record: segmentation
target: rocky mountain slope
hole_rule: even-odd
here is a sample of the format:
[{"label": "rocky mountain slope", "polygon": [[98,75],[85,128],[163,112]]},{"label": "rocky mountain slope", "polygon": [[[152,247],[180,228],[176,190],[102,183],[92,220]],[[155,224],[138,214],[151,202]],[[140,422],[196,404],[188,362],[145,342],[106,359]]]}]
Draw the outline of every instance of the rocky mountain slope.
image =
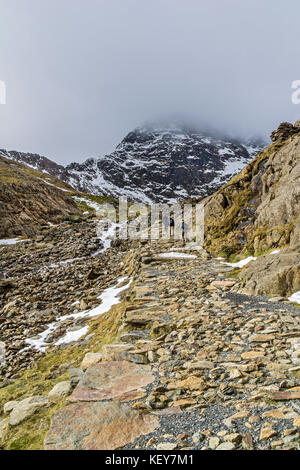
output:
[{"label": "rocky mountain slope", "polygon": [[53,177],[31,169],[24,165],[0,156],[0,217],[1,221],[0,230],[0,238],[20,236],[31,236],[39,232],[42,226],[52,223],[58,223],[70,216],[77,215],[81,213],[76,204],[70,196],[72,189]]},{"label": "rocky mountain slope", "polygon": [[6,152],[5,155],[9,158],[23,162],[35,168],[48,173],[60,179],[80,191],[100,195],[106,195],[117,198],[121,195],[128,196],[129,200],[147,203],[156,202],[171,202],[181,199],[202,197],[212,193],[229,180],[231,176],[239,172],[265,144],[258,140],[243,142],[181,127],[159,128],[152,128],[138,128],[128,134],[111,154],[87,160],[83,163],[73,163],[65,167],[58,165],[46,158],[36,155],[17,152]]},{"label": "rocky mountain slope", "polygon": [[288,123],[282,123],[277,130],[271,134],[272,143],[267,149],[263,151],[226,185],[206,201],[206,246],[212,253],[224,255],[236,255],[245,256],[250,254],[256,256],[275,248],[281,250],[273,258],[261,257],[246,268],[240,276],[245,279],[245,290],[252,293],[279,293],[284,296],[300,289],[300,260],[299,256],[300,246],[299,238],[300,232],[300,120],[293,125]]}]

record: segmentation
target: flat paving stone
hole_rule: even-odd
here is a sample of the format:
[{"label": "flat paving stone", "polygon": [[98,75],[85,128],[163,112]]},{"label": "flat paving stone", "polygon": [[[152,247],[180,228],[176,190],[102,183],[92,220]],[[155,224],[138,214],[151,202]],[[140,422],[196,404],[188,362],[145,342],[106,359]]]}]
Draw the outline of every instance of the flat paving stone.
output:
[{"label": "flat paving stone", "polygon": [[148,385],[155,380],[155,376],[151,374],[151,369],[149,366],[139,365],[126,361],[111,361],[93,365],[88,369],[72,394],[67,401],[73,402],[82,401],[99,401],[119,398],[126,393]]},{"label": "flat paving stone", "polygon": [[61,409],[54,415],[50,429],[45,439],[44,446],[45,450],[114,450],[130,443],[139,436],[153,432],[158,427],[159,423],[158,418],[152,415],[139,412],[126,404],[121,403],[117,401],[111,402],[101,402],[79,403],[71,404]]}]

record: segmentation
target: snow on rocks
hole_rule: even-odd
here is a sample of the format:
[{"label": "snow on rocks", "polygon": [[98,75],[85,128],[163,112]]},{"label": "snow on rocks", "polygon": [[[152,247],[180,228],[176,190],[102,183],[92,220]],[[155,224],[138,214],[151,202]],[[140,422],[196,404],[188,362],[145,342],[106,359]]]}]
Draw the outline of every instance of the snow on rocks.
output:
[{"label": "snow on rocks", "polygon": [[[232,263],[226,262],[221,262],[221,264],[227,265],[232,267],[233,268],[241,268],[247,265],[249,262],[254,261],[259,257],[248,256],[250,257],[248,257],[237,262]],[[279,250],[275,250],[271,252],[270,251],[269,255],[275,255],[279,253],[281,251]],[[217,260],[221,260],[225,258],[219,257],[218,256]]]},{"label": "snow on rocks", "polygon": [[233,263],[226,262],[222,262],[220,263],[228,266],[231,266],[233,268],[241,268],[248,264],[248,263],[257,259],[256,257],[250,256],[246,258],[237,262]]},{"label": "snow on rocks", "polygon": [[87,334],[89,328],[88,326],[84,326],[84,327],[76,329],[77,330],[70,329],[72,330],[67,331],[66,335],[59,339],[59,340],[54,344],[58,346],[64,344],[68,344],[76,342],[81,338]]},{"label": "snow on rocks", "polygon": [[[208,136],[200,131],[168,127],[156,127],[138,128],[128,134],[111,154],[89,159],[81,164],[72,164],[65,169],[64,176],[70,185],[91,194],[106,195],[117,198],[121,195],[126,196],[133,201],[148,204],[155,202],[176,202],[181,198],[205,196],[215,190],[243,168],[252,158],[247,149],[248,143],[239,143],[228,138],[221,139],[215,136]],[[255,154],[253,145],[250,150]]]},{"label": "snow on rocks", "polygon": [[297,292],[291,295],[288,299],[289,301],[300,304],[300,291]]},{"label": "snow on rocks", "polygon": [[21,243],[29,241],[29,240],[22,239],[16,238],[12,238],[10,239],[1,239],[0,242],[0,246],[15,245],[13,244]]},{"label": "snow on rocks", "polygon": [[159,253],[158,256],[159,258],[172,259],[197,259],[197,257],[196,255],[192,255],[185,253],[175,252],[176,251],[172,252],[164,253]]},{"label": "snow on rocks", "polygon": [[101,206],[100,204],[87,198],[83,197],[76,196],[72,196],[72,197],[76,202],[81,203],[83,202],[84,203],[89,207],[95,210],[96,212],[100,210]]},{"label": "snow on rocks", "polygon": [[64,316],[60,317],[59,321],[62,321],[70,318],[74,319],[81,318],[90,318],[101,315],[109,311],[112,306],[120,302],[119,296],[121,292],[127,289],[131,285],[131,280],[124,285],[124,281],[128,279],[126,277],[122,277],[118,279],[116,286],[111,287],[107,288],[98,298],[100,301],[100,305],[88,311],[88,310],[77,313]]},{"label": "snow on rocks", "polygon": [[[66,320],[71,319],[86,319],[102,315],[110,310],[112,306],[120,302],[119,294],[130,287],[131,281],[127,282],[124,286],[124,281],[128,278],[124,277],[121,277],[115,286],[107,288],[98,298],[101,302],[100,305],[93,309],[80,312],[73,314],[63,316],[56,318],[56,322],[51,323],[44,332],[40,333],[36,338],[30,338],[25,340],[30,346],[40,351],[45,351],[47,346],[47,337],[52,333]],[[57,346],[70,343],[75,342],[87,334],[89,327],[85,326],[77,329],[69,329],[64,336],[55,342]]]},{"label": "snow on rocks", "polygon": [[[25,339],[25,343],[29,344],[29,347],[32,347],[37,350],[43,352],[45,352],[46,348],[46,341],[45,341],[50,334],[55,330],[56,326],[56,322],[52,322],[54,323],[49,324],[46,330],[36,336],[36,337]],[[21,352],[25,351],[23,349]]]}]

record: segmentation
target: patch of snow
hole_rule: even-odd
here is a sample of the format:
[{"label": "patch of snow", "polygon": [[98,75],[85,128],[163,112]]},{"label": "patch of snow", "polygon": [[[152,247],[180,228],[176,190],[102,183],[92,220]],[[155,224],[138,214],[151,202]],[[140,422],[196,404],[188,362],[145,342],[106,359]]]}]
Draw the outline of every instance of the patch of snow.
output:
[{"label": "patch of snow", "polygon": [[190,259],[195,259],[198,257],[195,255],[191,255],[184,253],[174,252],[171,252],[167,253],[162,253],[158,255],[159,258],[176,259],[183,259],[181,258]]},{"label": "patch of snow", "polygon": [[114,223],[112,223],[108,228],[106,231],[102,232],[101,237],[101,241],[103,245],[103,248],[99,250],[95,253],[94,252],[93,257],[105,252],[105,251],[111,247],[111,243],[113,238],[115,238],[115,232],[116,228],[120,228],[122,224]]},{"label": "patch of snow", "polygon": [[229,148],[227,147],[222,148],[224,149],[219,149],[218,152],[219,155],[235,155],[233,151]]},{"label": "patch of snow", "polygon": [[38,179],[50,186],[51,186],[64,192],[72,192],[72,191],[59,187],[51,183],[50,182],[38,177],[36,178]]},{"label": "patch of snow", "polygon": [[280,250],[275,250],[270,253],[271,255],[276,254],[280,252]]},{"label": "patch of snow", "polygon": [[289,301],[300,304],[300,291],[298,291],[288,298]]},{"label": "patch of snow", "polygon": [[253,145],[246,145],[245,147],[249,154],[249,155],[253,157],[257,155],[262,149],[263,148]]},{"label": "patch of snow", "polygon": [[28,241],[29,240],[25,240],[17,238],[14,238],[10,239],[1,239],[0,241],[0,245],[3,246],[11,245]]},{"label": "patch of snow", "polygon": [[76,261],[83,259],[84,258],[75,258],[71,259],[65,260],[55,264],[48,265],[47,268],[54,268],[67,265]]},{"label": "patch of snow", "polygon": [[258,258],[254,257],[250,256],[251,257],[246,258],[235,263],[221,262],[221,264],[227,265],[232,267],[235,268],[241,268],[248,264],[250,262],[257,259]]},{"label": "patch of snow", "polygon": [[101,315],[109,311],[112,306],[120,302],[119,295],[122,291],[126,290],[130,285],[132,281],[130,280],[128,283],[121,287],[117,287],[127,279],[126,277],[121,277],[117,282],[116,286],[108,288],[97,298],[101,300],[101,304],[93,309],[84,311],[74,314],[66,315],[61,317],[57,320],[63,321],[67,319],[89,318]]},{"label": "patch of snow", "polygon": [[[38,351],[45,352],[46,350],[47,343],[45,343],[45,340],[50,333],[54,331],[57,325],[56,322],[52,322],[54,323],[49,324],[46,330],[43,332],[37,335],[36,337],[27,339],[25,341],[29,346],[34,348],[38,350]],[[29,348],[24,348],[21,352],[23,351]]]},{"label": "patch of snow", "polygon": [[248,162],[244,159],[237,159],[235,160],[231,159],[222,163],[224,163],[224,168],[222,171],[218,171],[219,176],[215,177],[213,180],[206,184],[206,186],[210,186],[218,184],[220,184],[226,180],[229,176],[232,176],[240,172],[245,166]]},{"label": "patch of snow", "polygon": [[77,341],[87,333],[89,328],[88,326],[84,326],[84,327],[78,330],[72,331],[68,331],[65,335],[65,336],[59,339],[55,344],[55,345],[68,344]]},{"label": "patch of snow", "polygon": [[73,199],[78,202],[80,203],[81,202],[85,203],[85,204],[96,211],[96,212],[100,210],[101,209],[101,205],[99,203],[95,202],[83,197],[73,196]]},{"label": "patch of snow", "polygon": [[[124,282],[128,277],[120,277],[115,286],[107,288],[98,298],[101,302],[100,305],[90,310],[83,311],[75,314],[66,315],[61,317],[57,317],[55,322],[48,325],[46,330],[38,335],[38,337],[26,339],[25,342],[36,349],[42,352],[46,351],[47,344],[45,340],[49,334],[55,330],[59,325],[61,323],[67,319],[75,319],[82,318],[86,319],[101,315],[109,311],[112,307],[120,302],[119,294],[130,286],[132,279],[126,284],[120,287],[120,284]],[[68,331],[64,337],[59,339],[55,344],[57,345],[69,343],[77,340],[86,334],[88,330],[88,326],[86,326],[81,329],[74,331]],[[72,303],[72,306],[78,305],[79,301]]]}]

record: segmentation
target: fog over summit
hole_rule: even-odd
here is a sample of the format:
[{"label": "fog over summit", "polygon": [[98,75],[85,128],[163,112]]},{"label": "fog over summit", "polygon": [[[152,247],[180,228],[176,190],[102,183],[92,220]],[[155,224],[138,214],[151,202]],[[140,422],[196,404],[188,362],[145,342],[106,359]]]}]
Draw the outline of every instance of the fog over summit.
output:
[{"label": "fog over summit", "polygon": [[0,0],[1,19],[0,80],[6,81],[7,103],[0,106],[1,148],[40,153],[62,164],[112,152],[127,133],[149,121],[177,117],[198,127],[218,129],[225,134],[242,137],[257,135],[267,138],[271,131],[282,121],[294,122],[299,117],[300,107],[291,102],[292,82],[300,78],[297,60],[300,4],[296,1],[250,0],[219,0],[205,1],[153,0],[149,2],[134,0],[90,0],[86,3],[80,0],[54,0]]}]

